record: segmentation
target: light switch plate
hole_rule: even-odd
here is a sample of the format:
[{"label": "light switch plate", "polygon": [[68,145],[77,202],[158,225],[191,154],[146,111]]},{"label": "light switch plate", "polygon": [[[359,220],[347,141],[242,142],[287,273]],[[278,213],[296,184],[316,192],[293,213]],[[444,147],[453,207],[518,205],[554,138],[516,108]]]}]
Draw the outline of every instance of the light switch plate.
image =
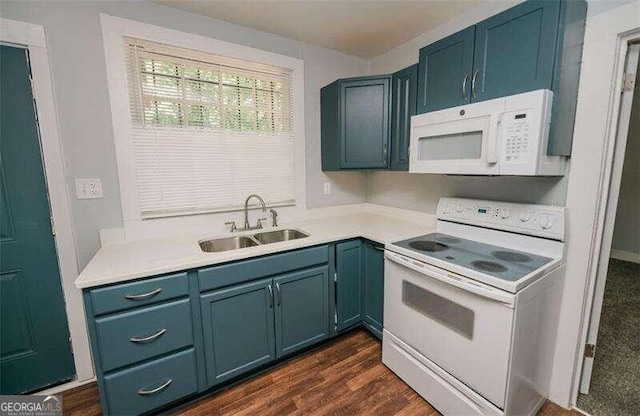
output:
[{"label": "light switch plate", "polygon": [[96,178],[90,179],[75,179],[76,193],[77,199],[98,199],[103,198],[103,194],[101,180]]},{"label": "light switch plate", "polygon": [[326,195],[330,195],[331,193],[331,183],[329,182],[324,182],[324,188],[323,186],[324,194]]}]

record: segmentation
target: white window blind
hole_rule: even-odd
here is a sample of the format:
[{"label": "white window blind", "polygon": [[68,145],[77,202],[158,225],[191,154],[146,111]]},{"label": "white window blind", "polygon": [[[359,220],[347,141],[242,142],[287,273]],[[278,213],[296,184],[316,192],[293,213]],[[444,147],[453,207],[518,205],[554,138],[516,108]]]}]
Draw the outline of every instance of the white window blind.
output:
[{"label": "white window blind", "polygon": [[294,151],[291,70],[274,66],[126,37],[125,45],[132,127],[131,137],[137,178],[138,200],[142,219],[243,209],[244,199],[250,194],[259,193],[269,206],[295,205]]}]

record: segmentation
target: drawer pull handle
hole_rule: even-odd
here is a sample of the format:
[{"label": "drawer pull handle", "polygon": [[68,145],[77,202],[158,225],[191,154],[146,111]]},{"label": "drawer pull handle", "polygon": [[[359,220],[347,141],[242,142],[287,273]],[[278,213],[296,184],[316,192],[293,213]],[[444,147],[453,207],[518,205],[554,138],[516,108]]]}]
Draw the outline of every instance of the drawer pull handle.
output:
[{"label": "drawer pull handle", "polygon": [[146,293],[135,295],[129,294],[125,295],[125,298],[129,300],[141,300],[150,298],[162,292],[163,288],[158,288],[154,290]]},{"label": "drawer pull handle", "polygon": [[136,343],[144,343],[152,341],[156,339],[166,333],[167,329],[166,328],[160,330],[156,333],[150,336],[142,338],[138,338],[134,337],[130,338],[130,341]]},{"label": "drawer pull handle", "polygon": [[166,388],[172,383],[172,379],[168,379],[167,381],[160,386],[154,389],[150,390],[145,390],[142,388],[137,392],[138,394],[143,396],[156,394],[160,392]]}]

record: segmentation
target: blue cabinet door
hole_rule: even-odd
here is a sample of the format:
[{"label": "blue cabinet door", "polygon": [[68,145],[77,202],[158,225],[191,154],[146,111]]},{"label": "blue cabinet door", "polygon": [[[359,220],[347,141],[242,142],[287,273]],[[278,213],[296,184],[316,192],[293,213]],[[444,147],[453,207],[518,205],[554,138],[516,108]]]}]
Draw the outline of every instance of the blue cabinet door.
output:
[{"label": "blue cabinet door", "polygon": [[392,107],[391,138],[391,151],[390,170],[408,170],[409,166],[409,157],[408,153],[409,145],[411,116],[416,115],[418,64],[415,64],[393,74],[392,79],[392,98],[391,103]]},{"label": "blue cabinet door", "polygon": [[72,378],[75,372],[55,243],[51,227],[49,204],[41,154],[36,114],[32,95],[27,51],[22,48],[0,45],[0,394],[13,394],[24,393]]},{"label": "blue cabinet door", "polygon": [[556,0],[546,0],[544,1],[527,1],[483,21],[476,25],[476,30],[472,100],[480,101],[546,88],[551,89],[552,83],[560,7],[560,2]]},{"label": "blue cabinet door", "polygon": [[336,244],[336,267],[337,283],[336,287],[337,307],[337,327],[338,331],[360,323],[362,319],[362,276],[364,260],[362,243],[359,239]]},{"label": "blue cabinet door", "polygon": [[367,77],[340,81],[340,113],[341,169],[354,169],[387,168],[388,164],[388,150],[390,134],[390,110],[389,105],[391,81],[391,76],[382,76],[378,77]]},{"label": "blue cabinet door", "polygon": [[329,324],[328,269],[327,265],[279,276],[273,279],[274,288],[276,348],[277,356],[280,357],[311,345],[324,339],[329,336]]},{"label": "blue cabinet door", "polygon": [[468,103],[470,96],[470,85],[473,63],[475,27],[471,27],[420,49],[419,56],[418,92],[417,113],[419,114]]},{"label": "blue cabinet door", "polygon": [[201,308],[208,384],[210,386],[239,375],[249,370],[267,363],[275,358],[273,299],[272,279],[263,279],[254,282],[243,284],[201,295]]},{"label": "blue cabinet door", "polygon": [[382,246],[377,245],[371,242],[366,242],[364,251],[365,255],[365,264],[363,276],[364,296],[364,324],[371,332],[379,338],[382,338],[383,319],[384,281],[384,255]]}]

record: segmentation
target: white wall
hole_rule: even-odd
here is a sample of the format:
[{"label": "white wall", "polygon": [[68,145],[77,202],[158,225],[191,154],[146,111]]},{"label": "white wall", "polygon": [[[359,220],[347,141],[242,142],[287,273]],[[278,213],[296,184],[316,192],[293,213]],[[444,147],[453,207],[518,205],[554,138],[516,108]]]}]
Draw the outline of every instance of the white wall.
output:
[{"label": "white wall", "polygon": [[636,71],[636,86],[633,99],[631,117],[630,121],[619,197],[615,222],[612,246],[612,256],[624,259],[635,259],[640,262],[640,71]]},{"label": "white wall", "polygon": [[[324,175],[320,169],[320,88],[337,78],[365,74],[368,70],[368,62],[360,58],[306,44],[289,39],[143,1],[2,1],[0,16],[44,26],[50,51],[56,102],[74,225],[75,229],[79,268],[83,268],[99,248],[98,230],[104,228],[122,228],[123,222],[119,192],[111,118],[99,14],[103,13],[219,39],[302,59],[305,65],[305,101],[307,192],[307,207],[347,204],[364,202],[366,196],[365,173],[351,172]],[[75,178],[102,178],[104,198],[97,200],[76,200],[73,185]],[[332,194],[327,196],[322,193],[322,183],[326,181],[332,183]]]}]

